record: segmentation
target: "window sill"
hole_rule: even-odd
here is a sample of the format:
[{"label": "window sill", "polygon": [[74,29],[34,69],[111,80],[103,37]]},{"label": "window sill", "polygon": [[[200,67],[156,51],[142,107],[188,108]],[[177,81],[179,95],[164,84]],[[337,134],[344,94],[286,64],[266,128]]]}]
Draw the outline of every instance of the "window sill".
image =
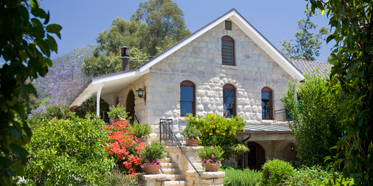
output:
[{"label": "window sill", "polygon": [[221,68],[225,68],[234,70],[238,70],[238,67],[237,66],[225,65],[221,65]]}]

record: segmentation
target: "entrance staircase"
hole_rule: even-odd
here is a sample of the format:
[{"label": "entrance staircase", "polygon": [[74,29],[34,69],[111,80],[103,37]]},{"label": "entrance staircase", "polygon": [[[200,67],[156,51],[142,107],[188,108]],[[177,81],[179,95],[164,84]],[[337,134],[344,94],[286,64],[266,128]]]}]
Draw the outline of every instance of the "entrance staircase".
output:
[{"label": "entrance staircase", "polygon": [[197,151],[204,147],[198,146],[183,146],[171,129],[172,124],[172,120],[166,120],[166,121],[161,119],[160,124],[160,141],[165,142],[166,146],[166,157],[161,162],[161,168],[162,174],[150,175],[140,175],[139,178],[142,182],[142,185],[149,186],[174,186],[179,185],[184,186],[222,186],[225,173],[223,172],[206,172],[202,170],[202,165],[200,160],[197,155]]}]

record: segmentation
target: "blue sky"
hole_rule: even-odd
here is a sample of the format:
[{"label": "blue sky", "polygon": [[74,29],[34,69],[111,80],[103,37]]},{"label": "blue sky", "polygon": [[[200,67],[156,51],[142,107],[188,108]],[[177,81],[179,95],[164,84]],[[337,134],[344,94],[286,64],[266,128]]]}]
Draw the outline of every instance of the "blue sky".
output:
[{"label": "blue sky", "polygon": [[[265,37],[278,49],[281,47],[280,41],[287,39],[294,39],[296,30],[298,29],[297,20],[305,16],[304,11],[307,1],[297,0],[264,0],[266,1],[243,0],[174,0],[183,11],[187,27],[192,33],[215,19],[221,15],[234,8],[254,26]],[[112,21],[118,17],[128,20],[138,7],[139,3],[144,0],[109,0],[105,1],[91,0],[65,0],[61,1],[51,0],[42,0],[40,2],[42,9],[50,11],[51,15],[50,23],[55,23],[60,24],[64,29],[61,31],[62,39],[58,41],[59,50],[58,54],[52,54],[52,58],[63,56],[73,50],[84,46],[90,44],[96,43],[96,38],[100,32],[110,28]],[[330,53],[330,48],[334,46],[331,44],[326,45],[324,41],[319,57],[317,57],[317,61],[326,62]],[[328,25],[328,20],[326,16],[319,15],[312,19],[319,27]]]}]

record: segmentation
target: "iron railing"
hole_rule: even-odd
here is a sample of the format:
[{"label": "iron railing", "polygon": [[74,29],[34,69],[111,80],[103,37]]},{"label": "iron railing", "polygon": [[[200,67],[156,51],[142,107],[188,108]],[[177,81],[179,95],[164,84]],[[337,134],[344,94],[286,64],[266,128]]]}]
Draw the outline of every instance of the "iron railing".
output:
[{"label": "iron railing", "polygon": [[[215,179],[219,179],[217,178],[202,178],[201,174],[199,172],[195,167],[183,150],[181,142],[178,140],[176,136],[173,132],[171,128],[172,126],[172,119],[160,119],[160,143],[162,139],[166,140],[167,139],[171,139],[173,144],[174,141],[181,151],[181,152],[187,159],[191,165],[197,173],[201,179],[208,180],[213,180],[213,184]],[[162,131],[162,127],[163,129],[163,134]]]}]

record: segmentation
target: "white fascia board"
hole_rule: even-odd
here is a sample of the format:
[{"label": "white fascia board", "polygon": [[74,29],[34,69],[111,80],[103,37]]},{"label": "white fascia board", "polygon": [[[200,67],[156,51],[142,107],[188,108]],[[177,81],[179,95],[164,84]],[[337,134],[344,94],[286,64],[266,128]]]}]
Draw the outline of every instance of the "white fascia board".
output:
[{"label": "white fascia board", "polygon": [[175,46],[172,46],[172,48],[156,58],[156,59],[153,60],[139,69],[140,71],[140,72],[148,70],[151,67],[156,64],[160,61],[164,59],[176,51],[183,47],[187,44],[191,42],[195,39],[199,37],[219,24],[229,18],[236,13],[233,11],[224,16],[214,22],[211,23],[207,26],[201,30],[194,34],[189,38],[180,43]]},{"label": "white fascia board", "polygon": [[137,70],[138,71],[134,71],[126,73],[116,75],[100,77],[96,77],[92,78],[92,84],[96,84],[103,83],[111,81],[125,78],[134,76],[139,75],[145,74],[149,72],[149,69],[147,69],[143,71],[142,72]]},{"label": "white fascia board", "polygon": [[303,75],[292,65],[290,63],[284,56],[280,54],[278,50],[273,47],[268,41],[249,24],[248,25],[247,21],[234,11],[234,16],[231,18],[235,23],[237,25],[261,48],[270,56],[288,73],[294,78],[298,80],[300,80],[304,79]]}]

